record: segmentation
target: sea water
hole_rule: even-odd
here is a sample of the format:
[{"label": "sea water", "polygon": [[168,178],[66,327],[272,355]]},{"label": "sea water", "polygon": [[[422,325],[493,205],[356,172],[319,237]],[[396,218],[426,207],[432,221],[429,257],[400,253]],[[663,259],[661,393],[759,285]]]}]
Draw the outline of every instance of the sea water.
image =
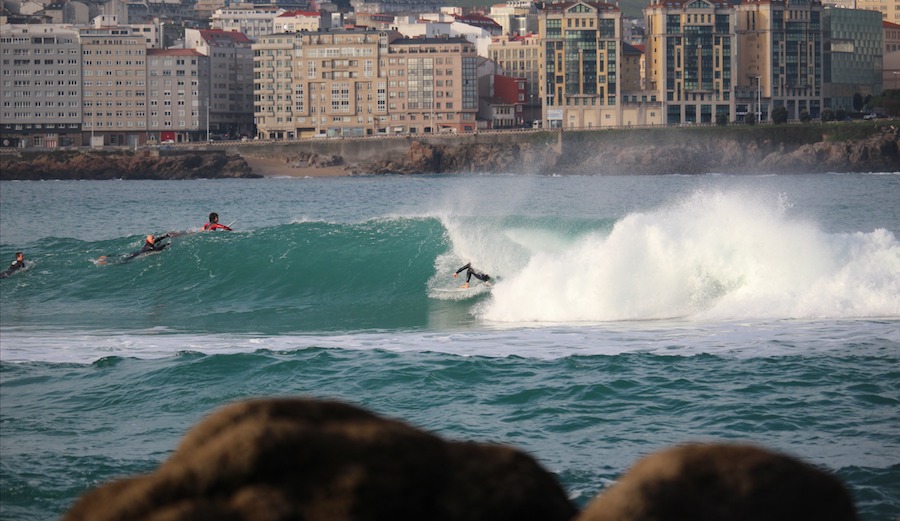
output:
[{"label": "sea water", "polygon": [[[557,477],[575,503],[583,507],[643,455],[687,441],[749,442],[794,455],[836,474],[849,486],[864,520],[896,520],[900,509],[900,173],[862,175],[601,177],[489,175],[236,180],[0,182],[0,260],[11,262],[15,251],[25,251],[28,268],[0,282],[0,519],[56,520],[83,492],[113,479],[151,471],[170,455],[186,431],[217,408],[236,400],[266,396],[309,396],[347,401],[451,439],[504,443],[526,450]],[[495,285],[460,293],[452,273],[467,262],[495,277]],[[122,256],[139,249],[146,234],[174,233],[167,250],[127,261]],[[212,210],[235,232],[197,233]]]}]

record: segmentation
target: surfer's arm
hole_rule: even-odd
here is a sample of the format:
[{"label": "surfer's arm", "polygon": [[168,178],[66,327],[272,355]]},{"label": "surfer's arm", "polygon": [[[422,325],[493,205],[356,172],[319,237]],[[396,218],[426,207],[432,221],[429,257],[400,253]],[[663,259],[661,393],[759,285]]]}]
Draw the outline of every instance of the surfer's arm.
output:
[{"label": "surfer's arm", "polygon": [[458,269],[454,274],[454,277],[458,276],[458,274],[470,268],[470,264],[472,263],[467,263],[467,264]]}]

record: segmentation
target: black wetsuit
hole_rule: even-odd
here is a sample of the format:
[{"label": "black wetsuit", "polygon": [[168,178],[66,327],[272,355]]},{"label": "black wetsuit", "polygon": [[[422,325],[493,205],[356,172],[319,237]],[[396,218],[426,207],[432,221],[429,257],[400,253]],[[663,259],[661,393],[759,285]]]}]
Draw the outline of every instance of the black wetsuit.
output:
[{"label": "black wetsuit", "polygon": [[154,243],[145,242],[143,246],[140,250],[129,255],[126,260],[134,258],[143,254],[155,251],[161,251],[170,244],[168,243],[161,243],[162,240],[169,237],[167,233],[166,235],[156,238]]},{"label": "black wetsuit", "polygon": [[457,270],[456,273],[457,275],[463,271],[467,271],[466,276],[466,282],[468,283],[473,276],[477,279],[487,282],[492,278],[488,275],[475,270],[471,267],[471,263],[467,263],[467,264]]},{"label": "black wetsuit", "polygon": [[0,278],[5,278],[11,275],[18,270],[22,269],[26,266],[24,261],[14,260],[11,264],[9,268],[0,273]]}]

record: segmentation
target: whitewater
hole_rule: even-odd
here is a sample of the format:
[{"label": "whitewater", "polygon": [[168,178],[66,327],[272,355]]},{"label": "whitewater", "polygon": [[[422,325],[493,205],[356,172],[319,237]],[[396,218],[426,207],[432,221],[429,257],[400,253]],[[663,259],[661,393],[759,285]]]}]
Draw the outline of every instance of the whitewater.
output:
[{"label": "whitewater", "polygon": [[[796,176],[538,176],[496,175],[173,181],[3,182],[0,186],[0,261],[24,250],[29,267],[0,283],[0,514],[5,519],[56,519],[83,491],[115,477],[151,470],[169,454],[189,427],[224,403],[255,396],[300,395],[343,399],[447,437],[507,443],[527,450],[558,477],[575,502],[583,506],[642,455],[685,440],[751,441],[796,455],[836,473],[847,482],[866,521],[900,516],[900,204],[900,173]],[[457,293],[452,272],[467,262],[492,276],[495,284]],[[173,235],[166,251],[124,262],[148,233]],[[201,233],[200,227],[213,210],[236,232]]]}]

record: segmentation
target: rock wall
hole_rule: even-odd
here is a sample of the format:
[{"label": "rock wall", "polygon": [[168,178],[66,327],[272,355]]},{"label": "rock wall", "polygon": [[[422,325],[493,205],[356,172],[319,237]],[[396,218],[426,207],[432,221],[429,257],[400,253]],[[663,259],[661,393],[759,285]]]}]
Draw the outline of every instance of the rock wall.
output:
[{"label": "rock wall", "polygon": [[4,153],[0,158],[0,180],[79,179],[178,179],[201,178],[258,177],[240,156],[227,154],[222,151],[142,151],[82,151],[24,152]]}]

